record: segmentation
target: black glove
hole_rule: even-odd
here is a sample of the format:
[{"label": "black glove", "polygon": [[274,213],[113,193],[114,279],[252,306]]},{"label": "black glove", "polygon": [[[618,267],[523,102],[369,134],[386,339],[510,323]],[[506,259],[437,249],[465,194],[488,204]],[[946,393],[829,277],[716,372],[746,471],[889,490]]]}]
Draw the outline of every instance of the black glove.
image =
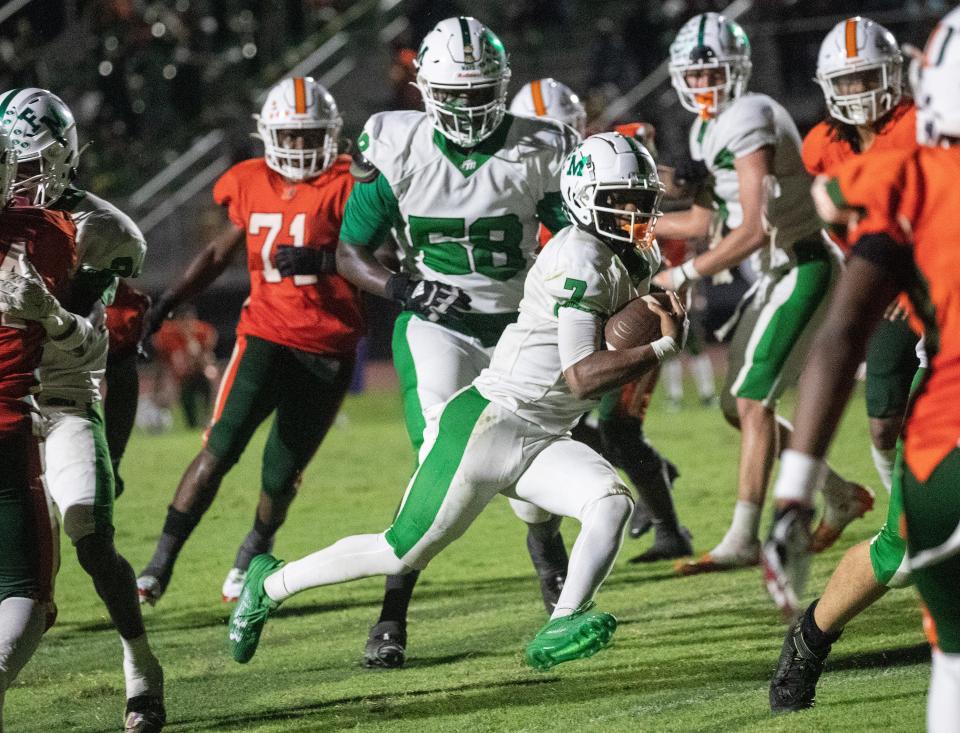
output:
[{"label": "black glove", "polygon": [[150,305],[143,318],[143,328],[138,349],[142,350],[143,343],[149,339],[155,332],[159,330],[165,320],[170,316],[171,312],[176,306],[168,296],[164,294]]},{"label": "black glove", "polygon": [[393,274],[386,284],[386,292],[388,297],[398,302],[406,309],[418,312],[426,316],[429,321],[436,322],[442,318],[457,318],[469,309],[470,297],[459,288],[437,281],[414,279],[406,274]]},{"label": "black glove", "polygon": [[282,277],[288,277],[296,275],[308,275],[336,273],[335,252],[331,250],[285,245],[279,245],[276,250],[275,261],[276,266]]},{"label": "black glove", "polygon": [[709,171],[706,165],[703,161],[698,161],[687,158],[677,162],[674,168],[674,180],[680,185],[698,186],[707,180],[710,175]]}]

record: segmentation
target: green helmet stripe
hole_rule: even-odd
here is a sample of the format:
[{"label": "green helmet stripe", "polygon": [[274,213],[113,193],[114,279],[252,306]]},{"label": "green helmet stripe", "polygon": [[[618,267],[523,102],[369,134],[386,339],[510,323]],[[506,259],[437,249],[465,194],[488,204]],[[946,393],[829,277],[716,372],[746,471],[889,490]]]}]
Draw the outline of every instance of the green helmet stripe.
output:
[{"label": "green helmet stripe", "polygon": [[637,160],[640,170],[646,173],[650,173],[647,170],[647,162],[642,153],[639,143],[629,136],[624,136],[633,151]]},{"label": "green helmet stripe", "polygon": [[465,47],[470,46],[471,44],[470,28],[466,18],[462,16],[458,18],[460,26],[462,37],[462,42]]},{"label": "green helmet stripe", "polygon": [[704,46],[705,29],[707,18],[707,14],[705,13],[701,15],[698,31],[697,42],[697,46]]},{"label": "green helmet stripe", "polygon": [[0,102],[0,118],[2,118],[6,111],[10,103],[23,89],[21,88],[10,90]]}]

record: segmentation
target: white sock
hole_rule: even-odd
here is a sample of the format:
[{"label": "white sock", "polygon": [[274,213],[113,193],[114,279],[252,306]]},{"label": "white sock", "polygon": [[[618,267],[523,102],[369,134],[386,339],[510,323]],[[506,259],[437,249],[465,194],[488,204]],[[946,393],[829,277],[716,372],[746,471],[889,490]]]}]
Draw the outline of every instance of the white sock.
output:
[{"label": "white sock", "polygon": [[581,530],[571,551],[567,577],[551,619],[567,616],[592,599],[612,568],[623,540],[623,532],[632,510],[633,502],[626,496],[614,494],[594,501],[583,513]]},{"label": "white sock", "polygon": [[824,460],[790,449],[785,449],[780,456],[780,468],[774,488],[774,496],[776,500],[797,502],[812,507],[816,492],[821,488],[830,475],[840,479],[829,468]]},{"label": "white sock", "polygon": [[873,461],[882,483],[889,494],[892,489],[892,479],[893,469],[896,453],[896,449],[879,449],[871,443],[871,453]]},{"label": "white sock", "polygon": [[661,367],[661,372],[664,382],[668,398],[674,401],[682,401],[683,395],[682,372],[682,363],[679,356],[666,360]]},{"label": "white sock", "polygon": [[350,536],[304,558],[287,564],[265,579],[264,588],[268,597],[278,602],[308,588],[344,582],[374,575],[393,575],[408,572],[412,569],[400,561],[382,533]]},{"label": "white sock", "polygon": [[720,544],[725,545],[733,544],[740,547],[745,547],[758,541],[759,526],[761,517],[761,506],[748,501],[737,500],[731,525]]},{"label": "white sock", "polygon": [[711,360],[707,354],[702,354],[693,357],[691,367],[701,399],[710,399],[716,396],[716,387],[714,371]]},{"label": "white sock", "polygon": [[932,666],[927,708],[927,733],[956,733],[960,728],[960,654],[953,653],[949,654],[933,648],[932,657]]},{"label": "white sock", "polygon": [[130,640],[120,637],[123,649],[123,665],[127,699],[142,695],[148,695],[163,698],[163,674],[162,667],[150,648],[146,633],[140,636]]}]

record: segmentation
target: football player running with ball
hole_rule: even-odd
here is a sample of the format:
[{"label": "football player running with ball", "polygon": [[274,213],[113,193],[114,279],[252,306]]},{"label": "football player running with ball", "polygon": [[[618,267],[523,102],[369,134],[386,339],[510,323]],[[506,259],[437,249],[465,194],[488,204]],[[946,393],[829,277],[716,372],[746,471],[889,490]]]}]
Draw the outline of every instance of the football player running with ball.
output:
[{"label": "football player running with ball", "polygon": [[[416,453],[421,449],[426,418],[456,392],[471,383],[487,365],[504,327],[515,321],[524,281],[538,247],[537,232],[541,223],[553,233],[569,223],[562,210],[559,179],[562,160],[575,144],[575,131],[553,121],[512,116],[505,110],[510,71],[502,44],[495,34],[474,18],[460,17],[443,20],[423,40],[417,58],[417,82],[426,110],[377,113],[368,120],[359,139],[358,181],[347,204],[336,260],[340,274],[366,291],[396,301],[404,308],[394,327],[393,355],[400,382],[407,431]],[[527,546],[538,574],[545,605],[552,610],[560,592],[568,560],[559,529],[560,520],[525,502],[510,500],[515,513],[528,524]],[[379,622],[371,629],[364,654],[367,666],[399,667],[405,660],[407,611],[418,573],[388,578]],[[400,247],[401,269],[396,274],[378,262],[372,253],[391,229]]]},{"label": "football player running with ball", "polygon": [[394,522],[385,532],[348,537],[312,555],[286,565],[267,554],[254,559],[228,627],[233,658],[242,664],[254,656],[265,621],[283,600],[306,589],[378,574],[405,574],[420,569],[464,532],[490,501],[500,493],[528,502],[551,515],[574,517],[582,526],[572,551],[567,578],[551,618],[526,648],[527,663],[538,669],[588,656],[607,646],[617,625],[614,616],[593,610],[594,596],[615,560],[634,501],[614,468],[596,452],[569,434],[582,415],[597,406],[600,395],[639,376],[682,347],[686,317],[678,298],[672,295],[670,313],[654,303],[650,306],[660,317],[663,336],[652,343],[614,351],[599,349],[604,320],[647,289],[661,259],[652,235],[662,191],[653,160],[640,144],[613,132],[588,138],[566,158],[561,181],[562,199],[576,224],[563,229],[552,239],[526,276],[518,320],[505,329],[490,363],[473,382],[450,398],[427,422],[419,463]]},{"label": "football player running with ball", "polygon": [[[801,162],[799,133],[784,108],[766,95],[745,93],[751,69],[749,41],[740,26],[715,12],[694,16],[682,27],[671,46],[670,73],[683,107],[698,114],[690,132],[691,156],[709,169],[717,210],[696,204],[688,211],[665,214],[660,223],[660,236],[681,239],[706,236],[716,214],[727,232],[713,249],[657,275],[655,283],[677,291],[689,282],[710,276],[748,259],[760,276],[738,309],[721,406],[725,419],[742,432],[737,499],[732,524],[719,544],[698,560],[677,565],[681,575],[756,565],[760,554],[758,531],[762,507],[773,464],[791,428],[776,412],[777,400],[798,375],[840,269],[840,251],[821,237],[820,226],[809,192],[810,179]],[[820,531],[834,540],[845,525],[872,507],[872,493],[831,473],[825,491],[826,507]]]},{"label": "football player running with ball", "polygon": [[[960,190],[956,185],[960,169],[960,11],[954,10],[937,25],[925,48],[917,97],[917,148],[881,151],[850,159],[827,177],[818,178],[814,191],[818,210],[825,221],[854,226],[854,247],[826,321],[818,335],[802,378],[790,461],[784,461],[782,471],[789,472],[791,495],[808,504],[822,479],[825,455],[853,388],[857,369],[864,357],[869,338],[889,302],[901,291],[906,291],[924,323],[930,365],[909,409],[904,430],[901,497],[910,575],[926,606],[925,629],[934,651],[927,711],[927,730],[933,733],[955,733],[960,717],[960,523],[960,414],[956,407],[960,392],[960,253],[955,244],[960,238]],[[796,668],[818,664],[816,653],[788,637],[780,664],[800,655]]]},{"label": "football player running with ball", "polygon": [[45,483],[82,568],[88,573],[121,638],[127,702],[127,728],[139,731],[159,730],[164,723],[163,672],[148,643],[139,605],[133,568],[114,546],[113,506],[116,485],[105,433],[100,385],[106,368],[108,341],[104,313],[105,304],[111,302],[119,278],[139,276],[147,245],[135,223],[110,203],[94,195],[70,186],[79,160],[76,125],[70,109],[55,95],[39,88],[15,89],[0,97],[3,129],[18,143],[18,177],[13,189],[15,198],[31,205],[69,212],[77,226],[78,267],[71,277],[65,308],[86,322],[92,336],[75,348],[65,349],[54,338],[44,348],[40,371],[42,390],[37,399],[41,418]]},{"label": "football player running with ball", "polygon": [[223,478],[240,457],[257,427],[274,412],[275,418],[264,448],[261,490],[252,528],[241,544],[221,590],[224,601],[236,600],[251,557],[269,550],[295,496],[305,468],[331,426],[349,385],[363,322],[356,290],[335,271],[335,250],[345,203],[353,184],[349,157],[337,154],[341,120],[334,98],[311,77],[281,80],[269,92],[256,124],[266,155],[233,165],[215,184],[213,199],[226,208],[230,222],[226,230],[199,253],[178,281],[163,293],[146,317],[145,335],[155,332],[172,309],[196,296],[221,274],[244,243],[252,290],[241,311],[234,351],[224,373],[202,449],[187,468],[175,492],[153,556],[137,580],[142,602],[155,603],[168,587],[179,552],[215,498]]},{"label": "football player running with ball", "polygon": [[56,613],[51,594],[55,549],[41,475],[41,460],[31,412],[35,411],[30,394],[36,391],[35,373],[40,363],[44,341],[49,337],[58,348],[74,349],[92,335],[88,324],[61,309],[51,293],[64,297],[68,279],[76,265],[76,227],[67,214],[37,208],[11,206],[11,189],[16,173],[16,150],[9,137],[0,133],[0,464],[3,468],[0,484],[0,728],[2,732],[5,694],[36,649],[45,630],[53,623]]}]

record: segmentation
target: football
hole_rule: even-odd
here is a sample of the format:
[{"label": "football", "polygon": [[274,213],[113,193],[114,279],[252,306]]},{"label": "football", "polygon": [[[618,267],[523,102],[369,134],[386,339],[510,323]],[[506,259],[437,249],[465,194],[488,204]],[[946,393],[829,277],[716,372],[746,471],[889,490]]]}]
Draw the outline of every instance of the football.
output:
[{"label": "football", "polygon": [[671,308],[668,293],[656,293],[636,298],[629,302],[607,320],[604,330],[604,336],[608,349],[615,350],[629,348],[649,343],[661,337],[660,317],[649,308],[644,298],[653,298],[666,308]]}]

